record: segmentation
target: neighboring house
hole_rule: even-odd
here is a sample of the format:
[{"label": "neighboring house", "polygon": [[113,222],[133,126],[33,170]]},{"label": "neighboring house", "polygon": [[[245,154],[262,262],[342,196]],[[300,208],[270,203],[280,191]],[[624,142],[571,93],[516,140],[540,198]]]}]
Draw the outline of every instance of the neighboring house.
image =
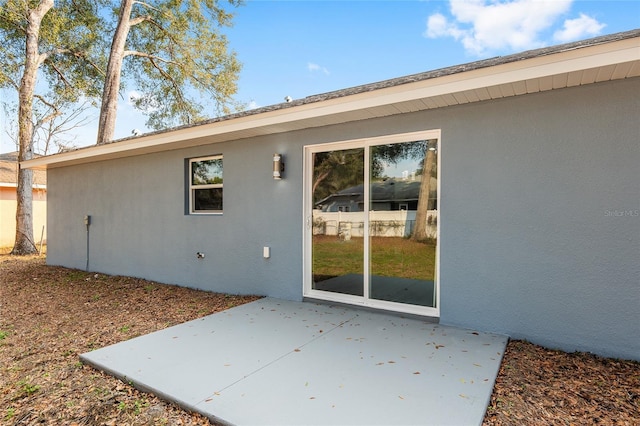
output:
[{"label": "neighboring house", "polygon": [[[213,291],[264,295],[291,300],[312,299],[427,316],[446,324],[499,333],[568,351],[581,350],[609,356],[640,360],[640,37],[640,29],[379,82],[213,119],[205,122],[36,159],[23,163],[25,167],[48,170],[48,264],[140,277]],[[331,236],[316,237],[313,216],[320,173],[329,174],[338,190],[363,183],[365,201],[371,201],[370,170],[372,152],[382,146],[427,141],[437,150],[437,231],[433,277],[379,277],[373,263],[389,261],[372,255],[377,246],[394,240],[370,236],[371,209],[343,214],[359,216],[365,238],[358,272],[319,272],[320,243]],[[377,282],[398,289],[428,285],[422,300],[378,296]],[[341,259],[343,250],[362,249],[350,240],[335,246]],[[356,288],[318,285],[343,278]],[[363,166],[349,169],[346,155],[357,157]],[[398,273],[416,268],[395,264]]]},{"label": "neighboring house", "polygon": [[[421,176],[416,176],[412,178],[402,179],[397,179],[391,178],[376,182],[371,183],[371,210],[384,211],[417,210],[421,180]],[[315,202],[315,206],[325,212],[335,212],[364,211],[364,185],[358,185],[334,193],[323,199]],[[437,194],[433,190],[432,197],[436,198]]]},{"label": "neighboring house", "polygon": [[[409,177],[390,178],[370,183],[370,197],[368,211],[372,212],[369,218],[369,228],[373,236],[396,236],[409,237],[414,229],[416,212],[418,205],[422,176],[413,176]],[[314,203],[313,219],[316,235],[343,235],[345,227],[349,230],[349,237],[354,236],[363,237],[364,222],[359,215],[354,215],[354,221],[350,220],[349,216],[341,213],[365,212],[365,185],[361,184],[338,191]],[[430,191],[431,209],[427,211],[428,228],[427,237],[436,238],[437,232],[437,179],[432,178],[432,186],[435,190]]]},{"label": "neighboring house", "polygon": [[[5,250],[14,246],[16,231],[17,187],[17,175],[18,171],[17,152],[0,154],[0,249]],[[42,239],[46,239],[46,235],[43,231],[46,225],[46,172],[38,170],[34,171],[33,186],[33,226],[34,242],[37,246]]]}]

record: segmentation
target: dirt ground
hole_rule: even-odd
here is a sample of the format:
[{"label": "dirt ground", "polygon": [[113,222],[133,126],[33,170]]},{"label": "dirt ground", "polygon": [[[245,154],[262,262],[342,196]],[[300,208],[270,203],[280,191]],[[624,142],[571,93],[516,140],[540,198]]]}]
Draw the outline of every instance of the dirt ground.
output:
[{"label": "dirt ground", "polygon": [[[257,298],[214,294],[132,278],[90,273],[45,265],[42,257],[19,258],[0,254],[0,425],[206,425],[210,422],[202,416],[186,412],[79,362],[79,354],[251,301]],[[511,341],[505,354],[484,423],[488,425],[584,425],[589,424],[640,425],[640,363],[601,358],[582,353],[571,354],[550,350],[523,341]]]}]

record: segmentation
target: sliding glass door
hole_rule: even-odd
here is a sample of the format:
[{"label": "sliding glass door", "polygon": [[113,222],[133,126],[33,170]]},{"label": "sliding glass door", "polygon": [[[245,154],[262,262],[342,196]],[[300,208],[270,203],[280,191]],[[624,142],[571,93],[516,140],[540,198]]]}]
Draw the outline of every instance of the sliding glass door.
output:
[{"label": "sliding glass door", "polygon": [[[312,198],[313,202],[312,263],[313,289],[364,297],[364,233],[365,217],[363,192],[364,186],[364,148],[317,152],[312,154],[313,170]],[[328,214],[320,214],[324,210]]]},{"label": "sliding glass door", "polygon": [[305,216],[305,296],[435,316],[439,315],[437,270],[438,260],[438,164],[439,132],[434,131],[365,140],[351,141],[340,144],[308,146],[305,153]]}]

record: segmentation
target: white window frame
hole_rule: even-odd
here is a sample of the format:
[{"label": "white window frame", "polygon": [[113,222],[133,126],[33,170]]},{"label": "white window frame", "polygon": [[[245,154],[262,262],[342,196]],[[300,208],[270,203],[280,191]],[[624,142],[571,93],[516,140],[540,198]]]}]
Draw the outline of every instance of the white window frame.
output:
[{"label": "white window frame", "polygon": [[[309,298],[356,305],[378,309],[418,315],[436,318],[440,318],[440,237],[441,223],[440,211],[442,154],[441,149],[441,129],[395,134],[369,138],[343,140],[304,146],[303,203],[304,218],[303,223],[303,296]],[[374,299],[370,298],[369,291],[369,270],[365,268],[364,273],[365,281],[364,296],[357,296],[328,292],[312,288],[312,223],[311,191],[312,185],[311,172],[313,168],[312,154],[333,149],[340,149],[365,148],[365,163],[364,186],[369,187],[369,149],[373,146],[391,143],[397,143],[436,139],[438,154],[437,183],[437,203],[438,207],[436,215],[437,222],[436,267],[434,281],[436,294],[435,307],[428,307]],[[365,265],[369,265],[369,238],[364,239],[364,259]],[[369,214],[365,216],[365,236],[369,225]],[[370,201],[365,190],[364,206],[368,206]]]},{"label": "white window frame", "polygon": [[[223,155],[221,154],[202,157],[198,157],[189,159],[188,174],[189,205],[189,215],[222,215],[224,208],[224,204],[222,210],[195,210],[195,198],[194,196],[195,190],[202,189],[223,188],[223,183],[217,184],[207,184],[193,185],[193,172],[192,168],[194,163],[210,160],[216,160],[218,159],[223,160]],[[224,198],[224,190],[223,192],[223,200]]]}]

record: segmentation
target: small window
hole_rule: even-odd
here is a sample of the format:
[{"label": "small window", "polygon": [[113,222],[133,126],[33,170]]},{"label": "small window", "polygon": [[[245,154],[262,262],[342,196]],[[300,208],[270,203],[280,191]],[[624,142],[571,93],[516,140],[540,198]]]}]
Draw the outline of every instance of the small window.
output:
[{"label": "small window", "polygon": [[189,160],[189,172],[190,180],[189,184],[190,198],[190,213],[223,213],[223,157],[220,155],[208,157],[198,158]]}]

